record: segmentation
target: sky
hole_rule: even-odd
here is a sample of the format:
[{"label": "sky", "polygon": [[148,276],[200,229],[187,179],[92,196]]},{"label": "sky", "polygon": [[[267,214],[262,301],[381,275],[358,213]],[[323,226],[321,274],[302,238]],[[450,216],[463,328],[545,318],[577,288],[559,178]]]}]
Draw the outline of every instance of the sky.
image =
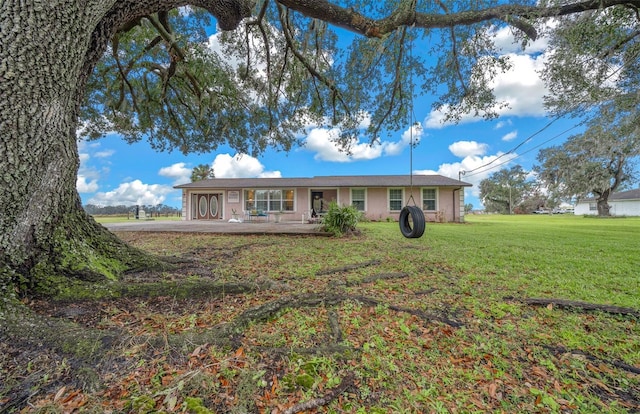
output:
[{"label": "sky", "polygon": [[[510,57],[512,69],[497,78],[493,86],[497,98],[508,102],[510,107],[499,110],[500,116],[491,122],[465,115],[458,124],[442,124],[443,111],[432,110],[430,97],[414,96],[414,119],[422,128],[410,130],[411,120],[407,119],[407,127],[383,138],[378,145],[370,146],[367,137],[362,136],[350,155],[340,152],[330,140],[333,131],[323,128],[311,128],[304,139],[304,145],[287,153],[268,150],[258,158],[236,153],[229,148],[221,147],[213,153],[184,155],[179,152],[156,152],[144,141],[128,145],[115,133],[97,141],[79,142],[80,164],[77,181],[77,188],[84,204],[105,205],[150,205],[163,204],[179,208],[181,204],[181,191],[172,187],[190,182],[191,169],[200,164],[211,165],[217,178],[258,177],[308,177],[330,175],[354,175],[439,174],[474,184],[465,190],[465,203],[471,203],[476,210],[483,207],[479,199],[479,183],[496,171],[518,165],[529,171],[536,163],[536,156],[541,148],[558,145],[571,136],[581,132],[577,119],[554,119],[546,115],[543,105],[543,96],[548,93],[537,72],[545,65],[549,53],[544,39],[537,40],[522,53],[513,42],[508,29],[495,31],[496,42],[502,53]],[[210,46],[216,50],[216,34],[210,37]],[[417,142],[411,154],[409,142]]]}]

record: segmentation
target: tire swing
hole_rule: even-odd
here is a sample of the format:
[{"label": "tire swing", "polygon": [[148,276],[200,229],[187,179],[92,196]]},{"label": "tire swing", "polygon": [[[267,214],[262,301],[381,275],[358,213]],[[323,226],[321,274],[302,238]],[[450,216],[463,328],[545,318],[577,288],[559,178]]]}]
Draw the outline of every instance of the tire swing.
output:
[{"label": "tire swing", "polygon": [[[410,128],[410,196],[406,205],[402,209],[399,216],[399,224],[400,230],[404,237],[409,238],[420,238],[424,233],[426,225],[426,221],[423,210],[417,206],[413,197],[413,169],[412,165],[413,139],[412,133],[413,129],[413,123]],[[409,205],[409,201],[413,202],[413,205]]]},{"label": "tire swing", "polygon": [[[413,149],[414,145],[413,140],[413,99],[411,99],[410,118],[411,125],[410,126],[410,196],[406,204],[402,209],[399,216],[399,225],[402,235],[406,238],[420,238],[424,234],[426,223],[426,221],[423,210],[417,206],[413,197],[413,168],[412,164],[413,158]],[[413,205],[409,205],[409,201],[413,201]],[[410,53],[412,48],[410,48]]]},{"label": "tire swing", "polygon": [[420,238],[423,234],[425,230],[425,217],[423,211],[418,206],[412,205],[406,205],[401,211],[399,218],[399,222],[400,230],[404,237],[409,238]]}]

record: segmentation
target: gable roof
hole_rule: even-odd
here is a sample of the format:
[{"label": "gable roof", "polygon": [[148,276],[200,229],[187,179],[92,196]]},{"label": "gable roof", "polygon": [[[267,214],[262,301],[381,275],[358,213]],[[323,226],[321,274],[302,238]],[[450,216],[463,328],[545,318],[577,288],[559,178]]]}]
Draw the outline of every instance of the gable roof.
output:
[{"label": "gable roof", "polygon": [[186,184],[178,185],[173,188],[188,188],[266,188],[325,187],[403,187],[412,185],[420,187],[470,187],[472,184],[438,175],[388,175],[361,175],[357,176],[319,176],[303,178],[213,178]]},{"label": "gable roof", "polygon": [[[621,192],[616,192],[611,194],[608,198],[609,201],[616,200],[640,200],[640,188]],[[591,197],[580,200],[580,202],[592,202],[597,199],[594,197]]]},{"label": "gable roof", "polygon": [[631,190],[622,192],[617,192],[610,195],[609,200],[623,200],[640,199],[640,189],[633,189],[635,190]]}]

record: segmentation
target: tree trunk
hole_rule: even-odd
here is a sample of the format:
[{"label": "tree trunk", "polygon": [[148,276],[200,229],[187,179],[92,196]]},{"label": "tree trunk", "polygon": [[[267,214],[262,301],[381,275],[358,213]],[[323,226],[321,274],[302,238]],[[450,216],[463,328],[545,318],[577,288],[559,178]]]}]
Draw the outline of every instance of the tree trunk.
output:
[{"label": "tree trunk", "polygon": [[109,0],[93,1],[64,0],[52,1],[30,0],[3,0],[0,5],[0,186],[0,297],[5,296],[10,286],[19,283],[25,287],[46,286],[57,279],[61,284],[69,276],[88,280],[114,279],[125,270],[158,263],[119,240],[84,212],[76,188],[77,173],[79,166],[76,132],[79,106],[85,94],[86,81],[117,29],[143,16],[188,4],[204,7],[217,17],[220,28],[231,29],[250,13],[251,2],[247,0]]},{"label": "tree trunk", "polygon": [[56,276],[73,276],[94,279],[117,276],[122,270],[148,260],[139,252],[130,248],[89,217],[82,209],[76,185],[79,160],[76,138],[78,104],[83,95],[84,81],[88,75],[86,57],[92,46],[92,32],[98,21],[97,15],[106,12],[108,1],[87,11],[81,2],[4,0],[0,9],[0,115],[0,184],[2,188],[0,196],[0,288],[18,282],[25,287],[40,285]]},{"label": "tree trunk", "polygon": [[596,200],[597,206],[598,216],[605,217],[610,216],[610,207],[608,203],[608,197],[610,194],[611,190],[606,190],[599,194]]},{"label": "tree trunk", "polygon": [[597,203],[598,216],[606,217],[610,216],[610,207],[607,199],[599,199],[598,198]]}]

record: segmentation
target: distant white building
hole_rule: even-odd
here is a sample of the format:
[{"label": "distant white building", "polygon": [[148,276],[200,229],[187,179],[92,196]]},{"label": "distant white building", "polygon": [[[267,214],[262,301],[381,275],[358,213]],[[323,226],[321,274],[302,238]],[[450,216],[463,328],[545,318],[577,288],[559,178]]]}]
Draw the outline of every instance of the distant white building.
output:
[{"label": "distant white building", "polygon": [[[635,189],[627,191],[614,193],[609,196],[608,203],[610,206],[610,214],[616,216],[640,216],[640,189]],[[575,215],[598,215],[596,198],[588,198],[579,201],[575,206],[574,211]]]}]

